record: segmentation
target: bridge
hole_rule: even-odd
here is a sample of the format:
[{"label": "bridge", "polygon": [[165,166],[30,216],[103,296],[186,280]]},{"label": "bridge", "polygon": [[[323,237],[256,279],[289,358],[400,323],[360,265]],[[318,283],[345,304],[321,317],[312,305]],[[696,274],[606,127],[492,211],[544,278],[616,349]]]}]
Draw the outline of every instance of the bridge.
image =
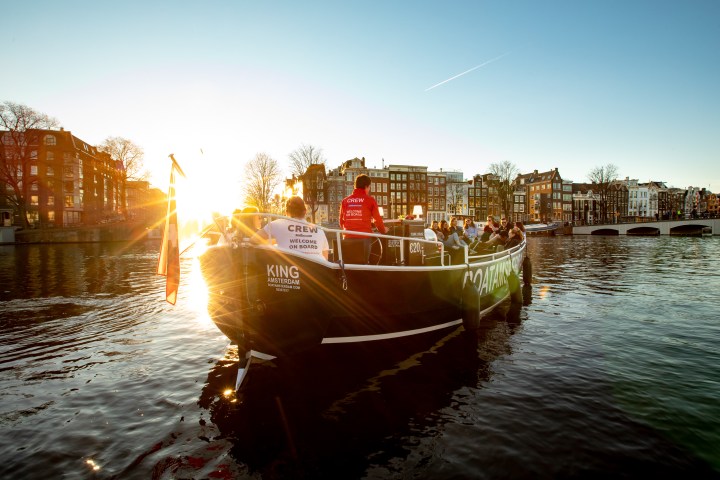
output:
[{"label": "bridge", "polygon": [[720,218],[707,218],[701,219],[669,220],[649,222],[606,224],[575,226],[572,229],[574,235],[686,235],[699,235],[708,231],[713,235],[720,235]]}]

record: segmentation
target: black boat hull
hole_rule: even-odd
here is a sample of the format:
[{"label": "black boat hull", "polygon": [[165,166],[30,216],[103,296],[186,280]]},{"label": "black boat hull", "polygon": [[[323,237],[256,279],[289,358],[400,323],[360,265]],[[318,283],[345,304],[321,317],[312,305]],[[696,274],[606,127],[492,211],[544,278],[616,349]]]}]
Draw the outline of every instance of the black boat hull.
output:
[{"label": "black boat hull", "polygon": [[467,328],[478,328],[484,315],[519,289],[525,243],[518,248],[486,257],[470,263],[448,266],[395,266],[341,265],[267,246],[244,245],[236,246],[229,245],[210,247],[200,258],[202,271],[208,285],[209,297],[208,309],[212,319],[223,333],[245,349],[275,356],[287,356],[321,344],[366,342],[418,335],[464,323]]}]

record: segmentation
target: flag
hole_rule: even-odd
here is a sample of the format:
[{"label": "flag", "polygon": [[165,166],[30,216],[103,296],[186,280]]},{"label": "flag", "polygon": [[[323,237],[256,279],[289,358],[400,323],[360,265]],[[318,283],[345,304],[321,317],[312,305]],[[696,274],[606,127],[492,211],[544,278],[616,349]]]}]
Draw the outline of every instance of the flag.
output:
[{"label": "flag", "polygon": [[166,276],[166,301],[174,305],[176,303],[179,285],[180,275],[180,261],[178,226],[175,193],[175,162],[171,168],[170,183],[168,193],[168,204],[165,227],[159,259],[157,274]]}]

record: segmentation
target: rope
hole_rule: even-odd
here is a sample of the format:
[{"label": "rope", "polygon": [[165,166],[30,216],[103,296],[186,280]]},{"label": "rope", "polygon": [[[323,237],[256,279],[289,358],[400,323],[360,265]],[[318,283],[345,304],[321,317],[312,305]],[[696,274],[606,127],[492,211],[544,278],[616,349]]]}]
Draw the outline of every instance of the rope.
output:
[{"label": "rope", "polygon": [[347,277],[346,274],[344,266],[344,262],[340,258],[339,263],[341,271],[342,281],[342,285],[343,291],[347,291],[348,287]]}]

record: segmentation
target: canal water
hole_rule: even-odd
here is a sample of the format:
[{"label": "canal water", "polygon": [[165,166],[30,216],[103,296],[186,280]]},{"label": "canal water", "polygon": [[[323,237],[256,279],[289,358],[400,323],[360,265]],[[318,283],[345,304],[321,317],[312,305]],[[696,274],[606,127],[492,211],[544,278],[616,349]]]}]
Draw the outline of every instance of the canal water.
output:
[{"label": "canal water", "polygon": [[163,278],[155,276],[157,244],[89,244],[2,246],[0,255],[0,478],[371,478],[720,478],[720,301],[720,238],[630,237],[577,237],[529,238],[534,281],[521,308],[505,305],[474,335],[457,328],[415,345],[376,348],[344,360],[334,352],[318,352],[284,362],[271,362],[252,368],[245,391],[236,397],[230,391],[235,378],[237,352],[209,321],[203,306],[205,291],[193,258],[183,259],[181,289],[177,307],[165,304]]}]

